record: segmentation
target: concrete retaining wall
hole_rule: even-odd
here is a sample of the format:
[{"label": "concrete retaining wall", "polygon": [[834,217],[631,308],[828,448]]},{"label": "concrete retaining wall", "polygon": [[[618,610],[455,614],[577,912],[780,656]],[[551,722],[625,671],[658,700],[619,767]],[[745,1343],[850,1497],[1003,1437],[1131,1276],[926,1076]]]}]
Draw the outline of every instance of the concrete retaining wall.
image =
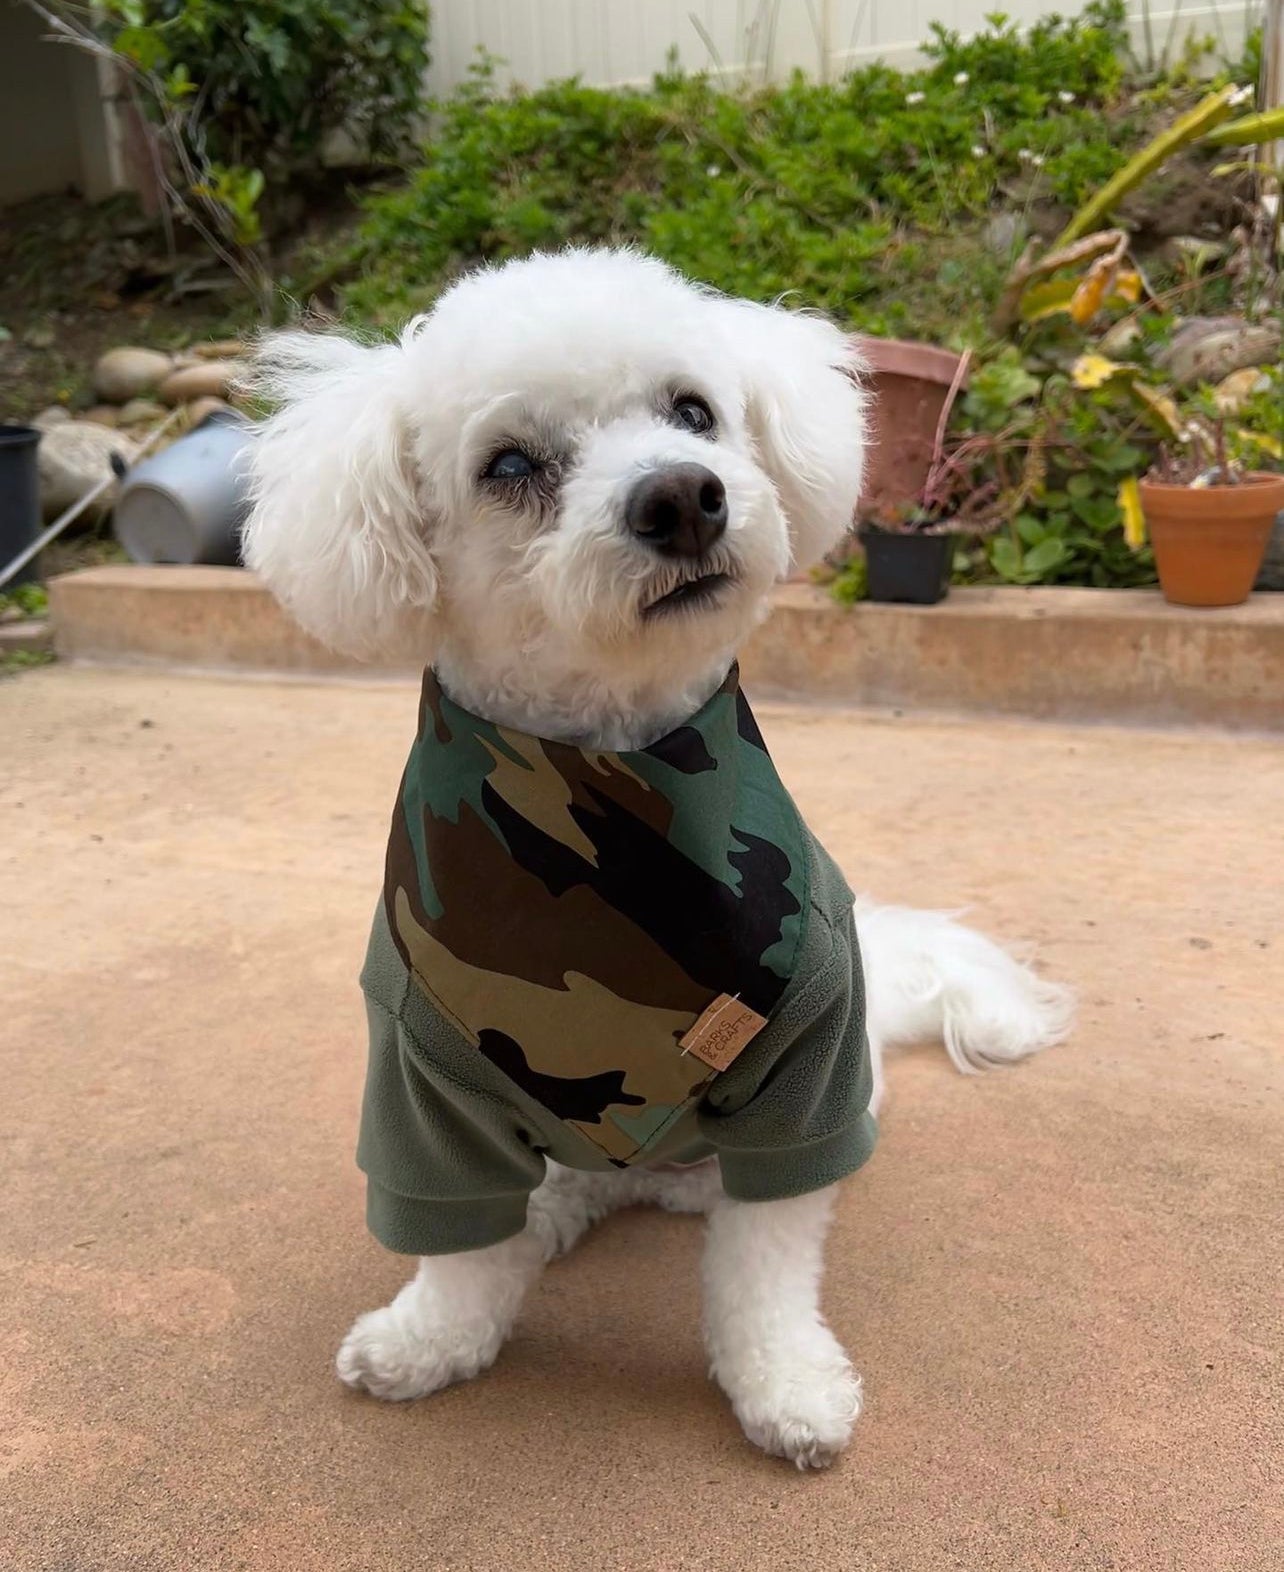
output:
[{"label": "concrete retaining wall", "polygon": [[[1152,725],[1191,724],[1284,731],[1284,595],[1257,595],[1241,607],[1206,612],[1171,607],[1154,591],[991,588],[955,589],[944,603],[930,608],[871,605],[845,610],[812,586],[786,585],[778,593],[776,609],[741,656],[746,681],[756,693],[834,703]],[[333,655],[295,627],[252,574],[235,569],[103,567],[63,576],[49,585],[57,652],[64,659],[111,663],[147,663],[198,669],[322,674],[395,674]]]}]

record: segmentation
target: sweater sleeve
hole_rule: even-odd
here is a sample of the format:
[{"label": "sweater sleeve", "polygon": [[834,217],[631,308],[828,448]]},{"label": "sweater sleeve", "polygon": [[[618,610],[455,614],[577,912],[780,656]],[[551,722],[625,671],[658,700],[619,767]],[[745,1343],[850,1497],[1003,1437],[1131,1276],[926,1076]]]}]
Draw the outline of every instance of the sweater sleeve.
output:
[{"label": "sweater sleeve", "polygon": [[371,1046],[356,1159],[368,1177],[367,1219],[371,1232],[389,1250],[422,1255],[451,1253],[490,1246],[522,1231],[529,1195],[543,1177],[545,1159],[532,1145],[515,1109],[488,1091],[456,1079],[441,1067],[439,1055],[424,1051],[403,1020],[367,994]]},{"label": "sweater sleeve", "polygon": [[700,1113],[701,1134],[718,1150],[725,1192],[736,1200],[757,1201],[788,1198],[821,1189],[857,1170],[872,1153],[876,1130],[869,1106],[872,1089],[871,1066],[865,1029],[863,980],[850,909],[833,925],[818,911],[812,919],[828,942],[821,947],[825,959],[787,995],[760,1044],[757,1039],[730,1072],[715,1083]]}]

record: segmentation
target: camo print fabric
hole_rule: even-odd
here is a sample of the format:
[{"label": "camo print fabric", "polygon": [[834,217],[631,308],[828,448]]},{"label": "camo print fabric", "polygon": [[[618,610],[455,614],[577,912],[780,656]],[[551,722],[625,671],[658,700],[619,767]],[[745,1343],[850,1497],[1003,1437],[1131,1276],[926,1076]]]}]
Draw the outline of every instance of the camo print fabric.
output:
[{"label": "camo print fabric", "polygon": [[431,672],[425,674],[416,739],[395,809],[387,857],[384,897],[389,928],[416,987],[506,1077],[621,1167],[640,1157],[708,1086],[715,1075],[678,1042],[720,993],[734,995],[766,1018],[792,977],[808,903],[805,831],[768,755],[733,666],[723,686],[691,721],[643,750],[614,754],[545,741],[480,720],[449,701]]}]

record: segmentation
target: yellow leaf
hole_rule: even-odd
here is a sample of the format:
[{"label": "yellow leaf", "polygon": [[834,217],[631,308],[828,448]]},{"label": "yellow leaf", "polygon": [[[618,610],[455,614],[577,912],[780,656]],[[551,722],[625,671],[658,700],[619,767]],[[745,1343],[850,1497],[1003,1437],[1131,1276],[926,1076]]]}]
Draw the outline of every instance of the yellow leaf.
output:
[{"label": "yellow leaf", "polygon": [[1237,436],[1242,440],[1252,445],[1277,460],[1284,459],[1284,444],[1279,440],[1267,434],[1254,432],[1241,427],[1237,432]]},{"label": "yellow leaf", "polygon": [[1216,386],[1213,396],[1219,413],[1229,416],[1238,415],[1255,394],[1269,390],[1272,379],[1260,368],[1251,366],[1231,372]]},{"label": "yellow leaf", "polygon": [[1146,529],[1138,482],[1135,477],[1128,477],[1119,485],[1117,501],[1122,514],[1125,541],[1134,552],[1146,543]]},{"label": "yellow leaf", "polygon": [[1140,274],[1133,270],[1126,269],[1119,272],[1114,281],[1114,295],[1134,304],[1138,302],[1141,296],[1142,282]]},{"label": "yellow leaf", "polygon": [[1071,368],[1071,376],[1074,386],[1083,390],[1091,390],[1099,387],[1117,375],[1135,375],[1136,367],[1116,362],[1103,355],[1089,352],[1079,356]]},{"label": "yellow leaf", "polygon": [[1180,438],[1182,434],[1182,421],[1176,405],[1172,398],[1140,382],[1135,381],[1130,384],[1130,391],[1144,406],[1157,423],[1163,427],[1170,436]]},{"label": "yellow leaf", "polygon": [[1033,284],[1024,291],[1020,298],[1019,313],[1022,320],[1028,322],[1040,320],[1049,316],[1068,311],[1078,287],[1076,280],[1064,279]]},{"label": "yellow leaf", "polygon": [[1094,263],[1088,273],[1075,291],[1070,306],[1070,315],[1076,324],[1082,326],[1090,322],[1101,309],[1114,281],[1117,270],[1117,260],[1106,256]]}]

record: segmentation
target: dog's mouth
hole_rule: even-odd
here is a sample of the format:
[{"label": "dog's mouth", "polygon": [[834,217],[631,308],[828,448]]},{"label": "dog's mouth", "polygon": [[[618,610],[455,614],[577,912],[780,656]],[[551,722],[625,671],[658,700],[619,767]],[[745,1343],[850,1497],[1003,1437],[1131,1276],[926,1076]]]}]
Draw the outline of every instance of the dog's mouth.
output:
[{"label": "dog's mouth", "polygon": [[662,617],[678,612],[699,610],[717,601],[723,590],[733,583],[732,575],[724,571],[712,571],[683,581],[657,598],[644,605],[642,615],[644,620]]}]

